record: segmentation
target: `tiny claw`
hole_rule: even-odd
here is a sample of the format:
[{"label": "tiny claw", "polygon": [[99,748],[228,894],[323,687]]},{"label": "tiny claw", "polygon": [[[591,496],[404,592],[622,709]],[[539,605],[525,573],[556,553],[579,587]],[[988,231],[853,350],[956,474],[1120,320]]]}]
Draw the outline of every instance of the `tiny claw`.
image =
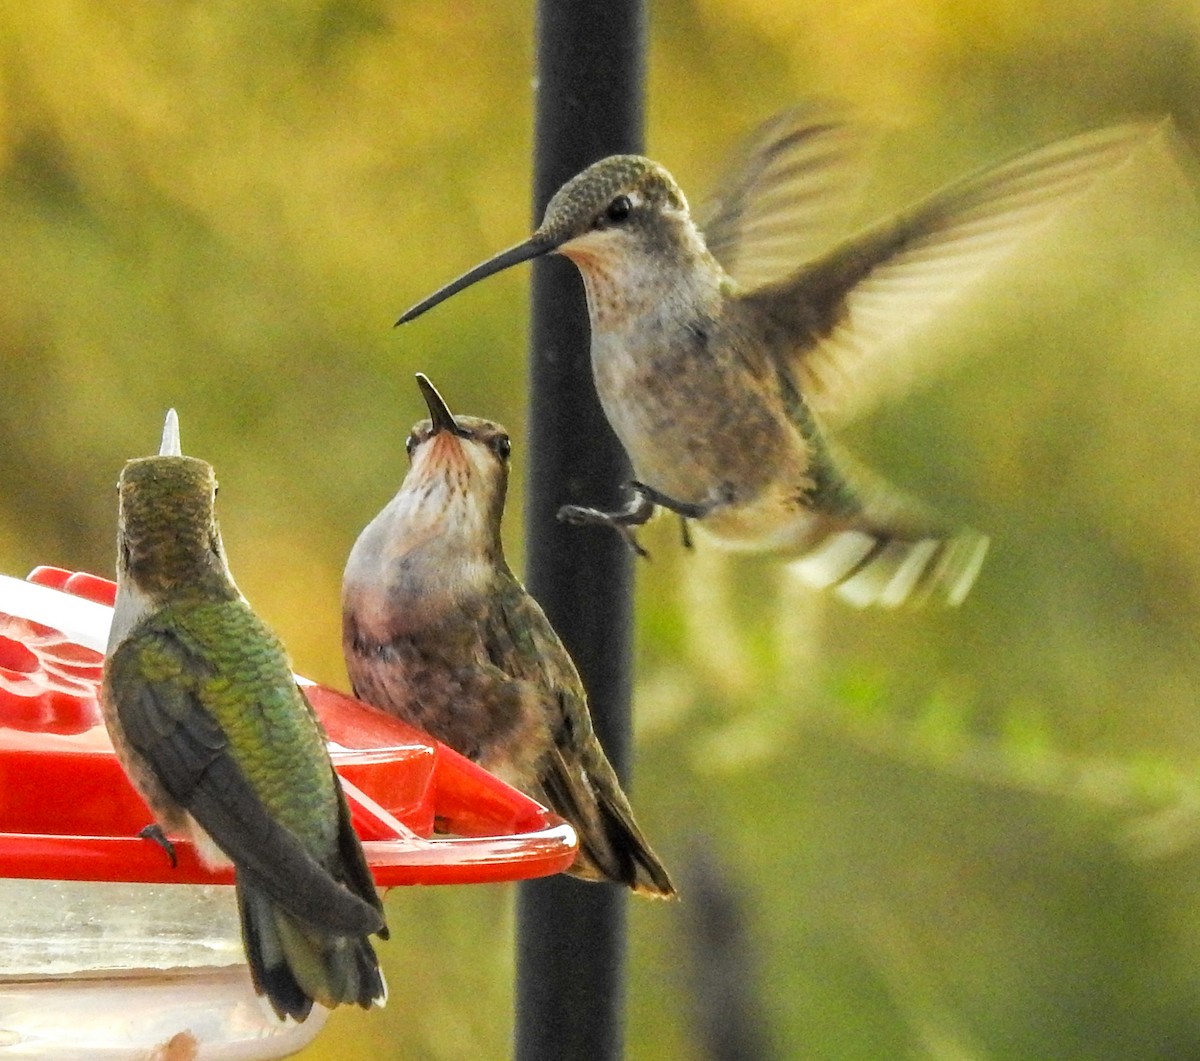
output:
[{"label": "tiny claw", "polygon": [[688,523],[688,519],[680,514],[679,519],[682,545],[685,549],[689,550],[693,549],[694,545]]},{"label": "tiny claw", "polygon": [[565,505],[558,510],[557,517],[558,521],[577,526],[606,526],[616,531],[635,555],[648,560],[651,556],[638,542],[628,520],[621,519],[623,512],[609,513],[597,509],[574,505]]},{"label": "tiny claw", "polygon": [[651,554],[638,541],[635,534],[630,527],[622,525],[618,525],[618,530],[625,543],[636,556],[647,561],[651,561]]},{"label": "tiny claw", "polygon": [[152,841],[160,847],[166,854],[173,869],[177,867],[177,855],[173,844],[157,823],[151,823],[142,829],[138,834],[140,838]]}]

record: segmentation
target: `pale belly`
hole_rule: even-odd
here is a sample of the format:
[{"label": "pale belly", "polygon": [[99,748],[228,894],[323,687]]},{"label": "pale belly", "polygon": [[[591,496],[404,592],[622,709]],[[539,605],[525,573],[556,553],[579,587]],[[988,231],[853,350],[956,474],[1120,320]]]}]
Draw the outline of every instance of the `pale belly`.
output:
[{"label": "pale belly", "polygon": [[635,478],[677,501],[698,505],[731,494],[733,499],[703,522],[720,537],[755,538],[789,515],[795,495],[803,490],[808,459],[807,448],[794,426],[773,408],[769,399],[751,390],[721,366],[685,351],[675,354],[642,349],[631,352],[629,343],[610,335],[593,337],[592,360],[598,395],[608,419],[630,459]]},{"label": "pale belly", "polygon": [[717,510],[698,524],[703,534],[722,547],[737,552],[759,552],[789,554],[803,552],[823,535],[824,521],[821,516],[797,501],[795,495],[785,496],[772,491],[761,495],[751,503]]}]

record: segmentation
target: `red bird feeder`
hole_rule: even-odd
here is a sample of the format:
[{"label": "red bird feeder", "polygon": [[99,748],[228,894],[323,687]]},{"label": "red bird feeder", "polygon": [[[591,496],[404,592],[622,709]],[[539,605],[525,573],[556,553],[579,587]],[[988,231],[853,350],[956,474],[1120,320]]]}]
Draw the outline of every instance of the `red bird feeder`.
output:
[{"label": "red bird feeder", "polygon": [[[232,890],[233,870],[215,873],[202,866],[189,842],[175,839],[179,865],[173,868],[160,847],[137,836],[153,818],[114,757],[97,698],[115,585],[95,576],[39,566],[25,582],[0,575],[0,935],[19,943],[0,959],[0,1047],[21,1042],[20,1057],[102,1057],[193,1056],[192,1047],[223,1045],[216,1056],[247,1059],[285,1056],[312,1038],[324,1020],[318,1006],[305,1024],[279,1023],[253,994],[243,956]],[[344,785],[354,821],[377,885],[478,883],[538,877],[566,870],[575,857],[574,830],[536,803],[423,733],[350,697],[300,679],[327,732],[332,760]]]}]

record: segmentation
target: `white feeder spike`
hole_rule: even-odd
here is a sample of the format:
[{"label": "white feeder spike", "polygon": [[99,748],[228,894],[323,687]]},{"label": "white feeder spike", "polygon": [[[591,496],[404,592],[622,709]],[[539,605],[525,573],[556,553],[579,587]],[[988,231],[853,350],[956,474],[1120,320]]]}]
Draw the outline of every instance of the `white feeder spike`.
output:
[{"label": "white feeder spike", "polygon": [[159,453],[160,456],[182,456],[178,416],[174,408],[170,408],[166,414],[161,445]]}]

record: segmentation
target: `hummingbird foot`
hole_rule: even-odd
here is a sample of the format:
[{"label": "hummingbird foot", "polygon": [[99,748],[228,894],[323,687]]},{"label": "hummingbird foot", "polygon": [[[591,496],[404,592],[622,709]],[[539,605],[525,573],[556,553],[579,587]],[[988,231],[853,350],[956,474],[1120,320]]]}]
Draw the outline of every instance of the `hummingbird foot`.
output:
[{"label": "hummingbird foot", "polygon": [[[638,542],[632,528],[645,522],[645,519],[630,519],[628,511],[607,512],[597,509],[574,505],[565,505],[560,508],[557,514],[557,520],[576,526],[608,526],[620,535],[632,552],[642,558],[649,559],[649,553]],[[652,512],[654,506],[649,506]]]},{"label": "hummingbird foot", "polygon": [[700,502],[684,502],[673,498],[637,480],[634,480],[625,485],[644,503],[664,508],[677,514],[684,519],[703,519],[717,509],[731,503],[734,499],[734,490],[731,484],[725,483],[711,492],[708,498]]},{"label": "hummingbird foot", "polygon": [[610,527],[619,533],[631,550],[639,557],[649,559],[649,554],[638,542],[632,528],[645,524],[655,512],[655,503],[647,497],[645,490],[638,484],[625,484],[632,494],[628,504],[618,511],[608,512],[593,508],[575,505],[562,505],[557,514],[558,521],[578,526],[597,525]]},{"label": "hummingbird foot", "polygon": [[140,838],[152,841],[160,847],[166,854],[173,869],[177,867],[177,857],[174,845],[157,823],[152,823],[143,828],[138,834]]},{"label": "hummingbird foot", "polygon": [[683,541],[685,548],[692,548],[691,536],[686,521],[690,519],[702,519],[718,508],[731,503],[734,499],[734,490],[731,484],[722,484],[703,502],[682,502],[636,480],[623,484],[632,497],[624,509],[612,512],[575,505],[562,506],[557,513],[558,520],[575,525],[601,525],[610,527],[617,531],[637,555],[649,559],[649,554],[637,541],[631,528],[645,524],[659,506],[680,515]]}]

